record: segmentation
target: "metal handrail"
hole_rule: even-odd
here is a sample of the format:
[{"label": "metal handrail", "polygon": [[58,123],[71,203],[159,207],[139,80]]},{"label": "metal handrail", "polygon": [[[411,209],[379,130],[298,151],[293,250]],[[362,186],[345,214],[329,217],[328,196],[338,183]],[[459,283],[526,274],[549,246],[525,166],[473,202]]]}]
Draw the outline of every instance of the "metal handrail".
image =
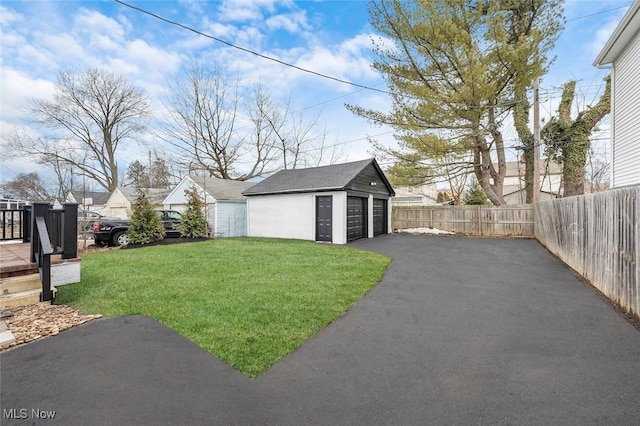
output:
[{"label": "metal handrail", "polygon": [[63,210],[51,209],[50,203],[33,203],[30,211],[31,219],[30,227],[31,245],[30,261],[37,264],[42,284],[42,290],[41,301],[53,301],[53,292],[51,288],[51,254],[61,254],[62,259],[71,259],[77,257],[77,203],[65,203]]},{"label": "metal handrail", "polygon": [[35,256],[42,284],[42,289],[41,302],[53,300],[53,293],[51,289],[51,255],[53,252],[53,248],[50,241],[46,223],[44,217],[36,217],[35,222],[38,236]]}]

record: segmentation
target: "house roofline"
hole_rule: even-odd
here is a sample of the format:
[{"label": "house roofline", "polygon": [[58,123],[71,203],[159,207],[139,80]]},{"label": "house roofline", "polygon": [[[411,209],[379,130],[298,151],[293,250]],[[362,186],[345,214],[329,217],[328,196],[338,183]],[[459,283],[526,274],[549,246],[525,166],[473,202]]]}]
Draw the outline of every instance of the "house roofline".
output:
[{"label": "house roofline", "polygon": [[640,0],[635,0],[629,8],[616,28],[594,61],[593,65],[599,68],[609,68],[629,42],[633,39],[640,29]]}]

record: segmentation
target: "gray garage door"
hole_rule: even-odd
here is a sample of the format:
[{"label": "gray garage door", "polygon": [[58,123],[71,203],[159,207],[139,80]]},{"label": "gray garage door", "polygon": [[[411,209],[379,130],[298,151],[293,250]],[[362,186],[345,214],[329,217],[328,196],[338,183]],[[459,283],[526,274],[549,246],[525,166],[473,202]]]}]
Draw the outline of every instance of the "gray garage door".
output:
[{"label": "gray garage door", "polygon": [[381,199],[373,199],[373,232],[374,236],[388,233],[387,232],[387,200]]},{"label": "gray garage door", "polygon": [[367,199],[359,197],[347,197],[347,241],[352,241],[358,239],[367,237],[367,219],[366,207]]}]

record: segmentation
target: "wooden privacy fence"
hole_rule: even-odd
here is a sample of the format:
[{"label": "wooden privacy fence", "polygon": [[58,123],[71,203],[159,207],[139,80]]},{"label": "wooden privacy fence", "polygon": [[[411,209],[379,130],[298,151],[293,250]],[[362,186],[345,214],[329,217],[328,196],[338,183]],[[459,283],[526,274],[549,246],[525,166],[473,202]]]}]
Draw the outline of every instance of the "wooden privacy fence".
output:
[{"label": "wooden privacy fence", "polygon": [[532,205],[516,205],[496,207],[488,206],[394,206],[392,210],[392,223],[393,229],[432,228],[458,233],[476,236],[511,236],[534,237],[534,218]]},{"label": "wooden privacy fence", "polygon": [[600,193],[541,202],[536,204],[535,219],[535,237],[553,253],[588,280],[609,298],[628,311],[640,317],[640,220],[640,185],[635,187],[612,190]]}]

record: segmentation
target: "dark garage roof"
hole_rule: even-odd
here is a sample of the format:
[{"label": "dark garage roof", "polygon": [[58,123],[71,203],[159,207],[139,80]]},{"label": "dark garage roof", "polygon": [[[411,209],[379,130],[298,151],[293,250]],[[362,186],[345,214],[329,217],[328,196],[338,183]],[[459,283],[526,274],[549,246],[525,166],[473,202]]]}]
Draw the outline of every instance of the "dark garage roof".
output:
[{"label": "dark garage roof", "polygon": [[282,170],[269,177],[243,192],[244,196],[259,195],[327,191],[342,190],[349,190],[352,182],[364,169],[371,165],[377,170],[390,195],[396,195],[375,159],[368,159],[359,161],[304,169],[292,169]]}]

